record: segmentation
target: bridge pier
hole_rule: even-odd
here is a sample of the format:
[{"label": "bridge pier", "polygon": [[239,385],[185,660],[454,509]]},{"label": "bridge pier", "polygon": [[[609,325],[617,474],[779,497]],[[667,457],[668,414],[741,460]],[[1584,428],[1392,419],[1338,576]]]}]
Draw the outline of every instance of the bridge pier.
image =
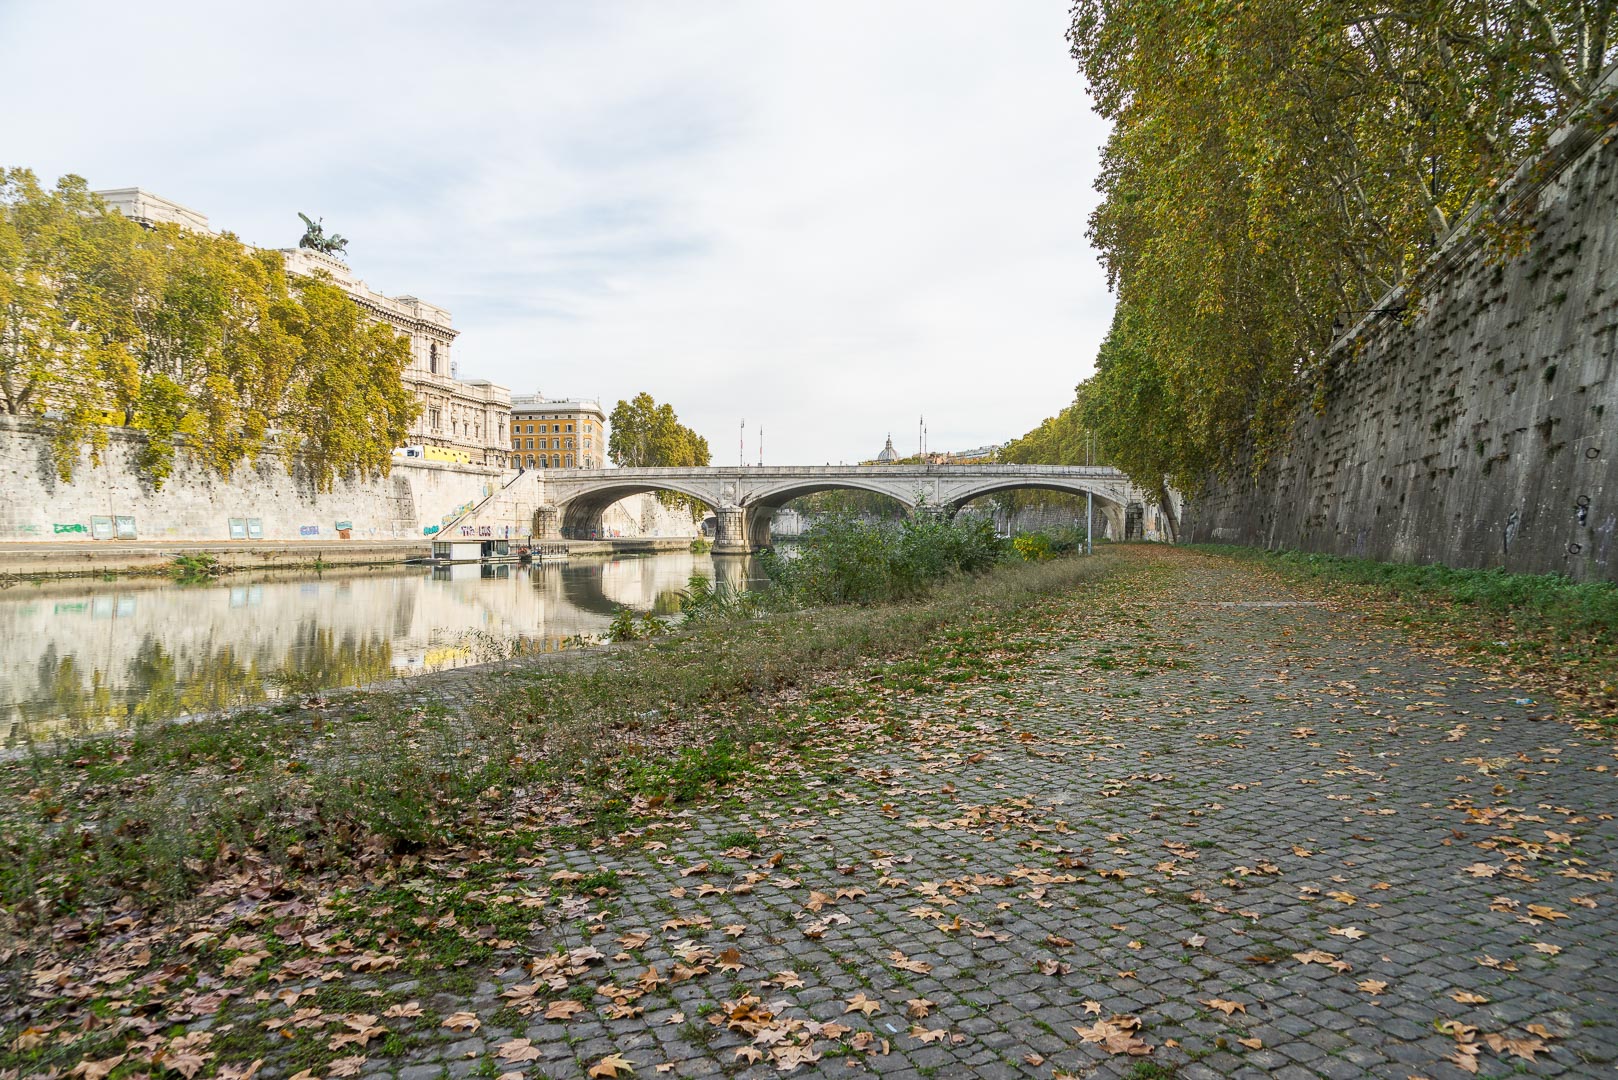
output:
[{"label": "bridge pier", "polygon": [[713,550],[715,554],[749,554],[753,549],[748,536],[748,514],[745,508],[733,505],[719,507],[716,511],[716,523],[715,538]]},{"label": "bridge pier", "polygon": [[561,516],[559,508],[552,504],[542,504],[533,512],[532,533],[535,538],[541,540],[561,540],[560,522]]}]

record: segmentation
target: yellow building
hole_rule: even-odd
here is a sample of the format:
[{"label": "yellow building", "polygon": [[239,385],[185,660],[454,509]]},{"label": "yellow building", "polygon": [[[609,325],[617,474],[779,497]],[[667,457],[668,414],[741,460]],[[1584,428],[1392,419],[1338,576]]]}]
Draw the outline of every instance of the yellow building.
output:
[{"label": "yellow building", "polygon": [[510,465],[514,468],[604,468],[606,453],[605,415],[597,401],[583,399],[549,399],[538,393],[530,395],[513,395],[511,399],[511,434]]}]

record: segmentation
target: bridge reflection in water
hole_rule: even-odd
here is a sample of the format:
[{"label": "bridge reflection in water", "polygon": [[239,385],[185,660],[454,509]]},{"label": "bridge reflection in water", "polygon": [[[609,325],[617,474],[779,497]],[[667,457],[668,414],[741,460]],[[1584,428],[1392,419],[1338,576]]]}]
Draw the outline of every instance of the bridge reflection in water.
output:
[{"label": "bridge reflection in water", "polygon": [[620,605],[672,615],[691,574],[720,575],[743,587],[755,572],[750,560],[678,553],[533,566],[465,564],[436,569],[411,567],[337,573],[236,575],[196,586],[131,578],[109,583],[71,580],[19,585],[0,593],[0,737],[8,748],[49,735],[107,730],[274,699],[287,693],[360,685],[498,659],[515,652],[550,652],[604,632]]}]

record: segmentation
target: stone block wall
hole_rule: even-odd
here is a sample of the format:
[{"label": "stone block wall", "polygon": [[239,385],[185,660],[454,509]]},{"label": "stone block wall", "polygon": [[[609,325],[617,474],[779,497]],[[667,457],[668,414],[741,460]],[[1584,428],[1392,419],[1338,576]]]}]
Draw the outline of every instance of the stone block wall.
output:
[{"label": "stone block wall", "polygon": [[1532,231],[1525,251],[1501,262],[1471,233],[1453,240],[1417,278],[1414,291],[1397,290],[1377,306],[1407,310],[1373,314],[1338,342],[1324,411],[1301,410],[1288,446],[1254,475],[1248,457],[1229,479],[1215,479],[1186,507],[1185,539],[1352,555],[1391,561],[1566,574],[1580,580],[1618,580],[1618,123],[1618,103],[1559,133],[1547,155],[1522,170],[1512,184],[1512,207]]},{"label": "stone block wall", "polygon": [[231,541],[230,519],[257,520],[263,541],[338,540],[337,524],[349,522],[351,540],[426,541],[426,531],[497,489],[503,480],[501,468],[415,461],[396,463],[388,477],[337,481],[330,492],[318,492],[296,466],[290,474],[277,458],[238,467],[228,480],[177,456],[174,472],[159,491],[141,478],[132,464],[144,437],[135,432],[115,430],[98,466],[83,456],[70,483],[61,481],[53,468],[48,435],[35,424],[0,416],[0,541],[92,542],[93,518],[133,518],[136,540]]}]

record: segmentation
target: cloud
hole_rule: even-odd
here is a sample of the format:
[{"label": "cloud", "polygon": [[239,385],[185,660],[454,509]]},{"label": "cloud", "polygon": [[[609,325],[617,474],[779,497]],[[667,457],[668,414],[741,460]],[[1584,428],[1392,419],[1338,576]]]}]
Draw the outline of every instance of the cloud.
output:
[{"label": "cloud", "polygon": [[[303,209],[350,238],[354,270],[383,291],[419,295],[454,311],[460,371],[526,390],[620,398],[647,389],[708,437],[722,463],[733,459],[738,419],[766,429],[769,462],[852,461],[875,454],[890,429],[901,449],[915,445],[916,416],[926,413],[933,448],[966,447],[1017,435],[1064,405],[1089,366],[1112,312],[1103,277],[1083,234],[1105,125],[1091,113],[1065,44],[1062,3],[829,3],[399,4],[147,5],[57,3],[0,7],[0,57],[17,84],[51,89],[9,119],[8,163],[86,175],[94,186],[142,185],[195,208],[254,244],[291,244]],[[72,72],[47,42],[74,40]]]}]

